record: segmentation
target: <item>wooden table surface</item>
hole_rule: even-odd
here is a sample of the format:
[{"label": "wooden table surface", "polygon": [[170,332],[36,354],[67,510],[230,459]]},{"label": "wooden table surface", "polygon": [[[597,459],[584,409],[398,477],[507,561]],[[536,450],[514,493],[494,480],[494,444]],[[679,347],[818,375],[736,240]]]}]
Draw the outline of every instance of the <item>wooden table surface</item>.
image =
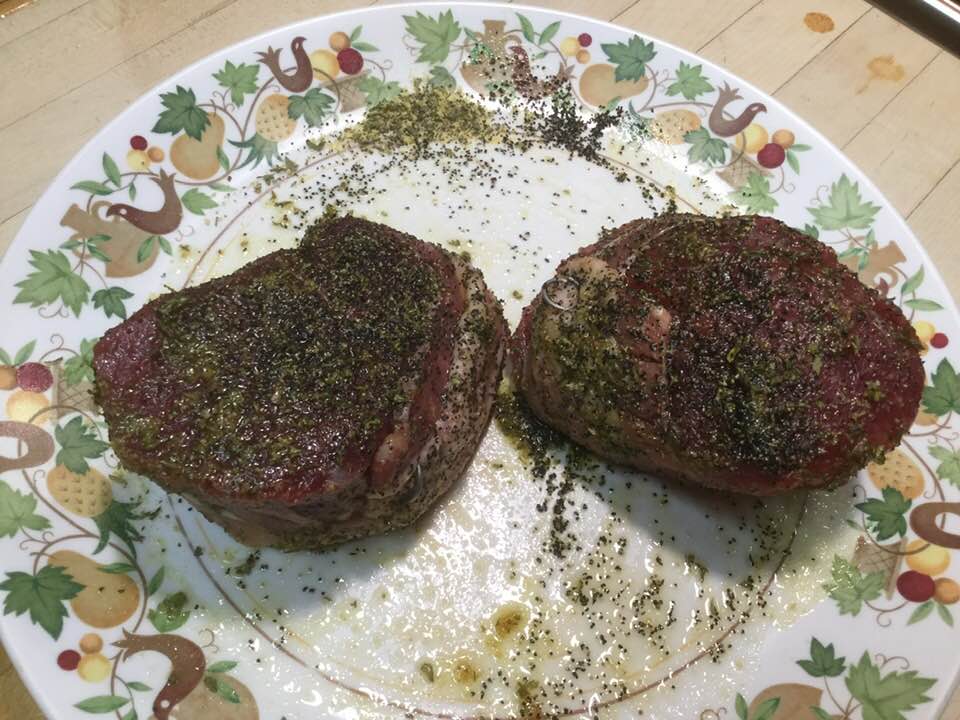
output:
[{"label": "wooden table surface", "polygon": [[[592,15],[671,42],[721,64],[776,97],[824,133],[879,185],[925,246],[956,296],[960,293],[960,256],[955,247],[960,218],[960,61],[863,0],[545,0],[534,4]],[[324,13],[374,4],[367,0],[0,0],[0,70],[3,90],[0,105],[0,256],[7,249],[34,203],[59,170],[97,130],[153,85],[201,57],[266,29]],[[0,720],[34,720],[42,717],[0,648]],[[960,693],[942,719],[960,719]]]}]

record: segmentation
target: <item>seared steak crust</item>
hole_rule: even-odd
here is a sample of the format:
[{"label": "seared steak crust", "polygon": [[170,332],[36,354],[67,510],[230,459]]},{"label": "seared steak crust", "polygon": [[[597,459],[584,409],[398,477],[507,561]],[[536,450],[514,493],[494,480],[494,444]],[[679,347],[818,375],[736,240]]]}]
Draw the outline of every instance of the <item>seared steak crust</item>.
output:
[{"label": "seared steak crust", "polygon": [[108,424],[112,446],[125,466],[148,476],[170,491],[184,494],[211,518],[247,544],[313,549],[407,525],[426,511],[466,469],[486,426],[500,371],[505,328],[500,309],[477,271],[443,250],[382,225],[347,217],[314,225],[298,249],[279,251],[253,262],[229,276],[160,297],[105,334],[95,348],[96,395]]},{"label": "seared steak crust", "polygon": [[539,297],[527,308],[510,345],[515,382],[534,411],[544,421],[605,458],[634,468],[715,488],[759,495],[838,484],[897,444],[914,419],[925,380],[916,333],[896,306],[859,282],[825,245],[768,217],[706,218],[692,215],[667,215],[648,220],[637,220],[603,234],[600,241],[564,261]]}]

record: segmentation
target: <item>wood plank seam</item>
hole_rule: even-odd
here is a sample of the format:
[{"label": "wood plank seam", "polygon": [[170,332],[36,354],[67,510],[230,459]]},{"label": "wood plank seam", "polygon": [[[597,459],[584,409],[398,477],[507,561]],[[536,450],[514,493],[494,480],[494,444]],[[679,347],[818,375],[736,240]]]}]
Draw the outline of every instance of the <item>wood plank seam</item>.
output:
[{"label": "wood plank seam", "polygon": [[947,169],[927,191],[921,198],[919,198],[914,206],[904,217],[908,222],[910,218],[930,195],[934,192],[949,174],[960,165],[960,157],[958,157],[956,161]]},{"label": "wood plank seam", "polygon": [[41,111],[49,105],[60,99],[65,95],[82,88],[110,73],[120,66],[133,60],[182,32],[188,30],[194,25],[225,9],[236,2],[236,0],[222,0],[224,1],[197,16],[191,24],[157,40],[153,43],[140,49],[135,53],[125,58],[119,63],[109,68],[104,69],[101,73],[90,77],[78,85],[68,88],[59,96],[48,100],[25,115],[17,117],[5,125],[0,126],[1,131],[21,121],[26,117]]},{"label": "wood plank seam", "polygon": [[616,14],[608,20],[611,22],[615,21],[616,19],[625,14],[631,10],[638,5],[639,5],[642,0],[636,0],[636,1]]},{"label": "wood plank seam", "polygon": [[761,4],[762,0],[757,0],[757,1],[720,30],[714,35],[696,49],[697,54],[701,51],[708,45],[733,26],[754,9]]},{"label": "wood plank seam", "polygon": [[[51,23],[79,10],[88,4],[92,0],[87,0],[87,1],[78,6],[67,10],[62,13],[51,18],[47,22],[47,24]],[[12,38],[4,43],[0,44],[0,49],[4,48],[7,45],[42,29],[45,26],[40,26],[18,37]],[[30,7],[19,7],[14,9],[11,13],[3,18],[10,17],[15,12],[27,11]]]}]

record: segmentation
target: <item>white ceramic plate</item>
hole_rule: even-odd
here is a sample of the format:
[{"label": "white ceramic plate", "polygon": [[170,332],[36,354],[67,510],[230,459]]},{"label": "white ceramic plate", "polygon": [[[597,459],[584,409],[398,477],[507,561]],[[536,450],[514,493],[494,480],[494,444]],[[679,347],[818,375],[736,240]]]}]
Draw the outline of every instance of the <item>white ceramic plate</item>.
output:
[{"label": "white ceramic plate", "polygon": [[[464,4],[385,7],[321,18],[253,38],[197,63],[133,104],[85,147],[42,196],[3,262],[0,411],[0,629],[7,649],[45,711],[53,718],[318,718],[576,716],[763,720],[818,717],[891,720],[936,718],[957,677],[960,522],[960,385],[954,372],[957,313],[937,273],[909,230],[869,181],[817,132],[773,100],[712,64],[662,42],[592,20],[515,6]],[[671,194],[682,209],[714,213],[732,207],[772,214],[834,246],[844,261],[903,308],[923,339],[930,384],[916,425],[899,450],[841,490],[762,502],[718,499],[642,477],[597,470],[569,484],[533,476],[494,424],[464,482],[415,528],[320,554],[252,553],[145,479],[118,471],[91,398],[90,347],[99,334],[156,294],[229,271],[253,257],[296,241],[296,224],[319,215],[328,201],[471,255],[503,302],[511,324],[561,258],[608,227],[662,208]],[[545,146],[512,156],[493,146],[480,155],[500,180],[495,187],[454,177],[456,167],[425,161],[384,169],[390,158],[320,150],[318,140],[420,77],[486,93],[475,64],[512,53],[521,46],[541,80],[563,71],[584,108],[618,103],[630,112],[602,149],[614,170]],[[576,542],[560,559],[550,551],[552,517],[557,504]],[[368,173],[370,194],[334,193],[339,178]]]}]

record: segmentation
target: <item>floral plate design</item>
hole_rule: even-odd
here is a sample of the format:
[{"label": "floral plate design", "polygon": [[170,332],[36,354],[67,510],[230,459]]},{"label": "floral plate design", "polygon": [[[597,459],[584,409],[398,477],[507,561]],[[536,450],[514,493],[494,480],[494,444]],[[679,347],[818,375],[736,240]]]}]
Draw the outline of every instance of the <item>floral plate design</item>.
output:
[{"label": "floral plate design", "polygon": [[[869,181],[817,132],[769,97],[708,62],[653,38],[584,18],[523,7],[468,3],[394,6],[324,17],[266,33],[208,57],[144,96],[94,138],[61,173],[34,209],[3,261],[5,322],[0,342],[0,631],[8,651],[49,717],[147,718],[462,717],[648,717],[906,720],[937,717],[960,673],[958,606],[960,599],[960,391],[957,311],[935,269],[907,227]],[[359,621],[353,606],[302,580],[313,558],[247,554],[186,505],[118,468],[92,397],[92,349],[97,337],[159,291],[203,279],[211,258],[230,253],[251,209],[270,207],[274,225],[284,228],[282,193],[337,156],[322,143],[329,127],[395,98],[416,79],[483,97],[551,92],[566,84],[583,113],[621,108],[627,142],[691,182],[720,190],[715,206],[773,215],[832,246],[846,265],[902,309],[920,335],[929,378],[916,424],[900,446],[846,488],[844,538],[801,585],[808,607],[767,627],[767,613],[741,613],[706,640],[676,648],[677,663],[623,673],[575,699],[550,695],[531,661],[496,694],[475,657],[420,658],[403,671],[412,677],[387,682],[389,657],[382,668],[337,662],[354,650],[304,641],[315,604],[335,603],[340,625],[389,623],[391,615]],[[763,583],[744,591],[761,611],[779,593],[808,505],[803,499],[792,535]],[[542,618],[535,607],[507,604],[493,614],[492,630],[527,639]],[[274,570],[296,575],[300,600],[264,618],[266,576]],[[621,169],[673,193],[676,188],[627,154]],[[349,555],[382,554],[381,568],[395,561],[389,538],[355,545]],[[736,639],[753,624],[761,637],[744,672]],[[475,246],[472,253],[495,285],[510,273]],[[523,654],[499,638],[484,647],[505,665]],[[641,609],[657,571],[633,568]],[[569,187],[585,194],[591,181],[580,164],[570,164]],[[681,574],[696,575],[701,564],[688,552]],[[586,606],[592,601],[568,583],[565,596]],[[345,568],[336,585],[363,584]],[[698,499],[680,497],[681,507],[696,507]]]}]

